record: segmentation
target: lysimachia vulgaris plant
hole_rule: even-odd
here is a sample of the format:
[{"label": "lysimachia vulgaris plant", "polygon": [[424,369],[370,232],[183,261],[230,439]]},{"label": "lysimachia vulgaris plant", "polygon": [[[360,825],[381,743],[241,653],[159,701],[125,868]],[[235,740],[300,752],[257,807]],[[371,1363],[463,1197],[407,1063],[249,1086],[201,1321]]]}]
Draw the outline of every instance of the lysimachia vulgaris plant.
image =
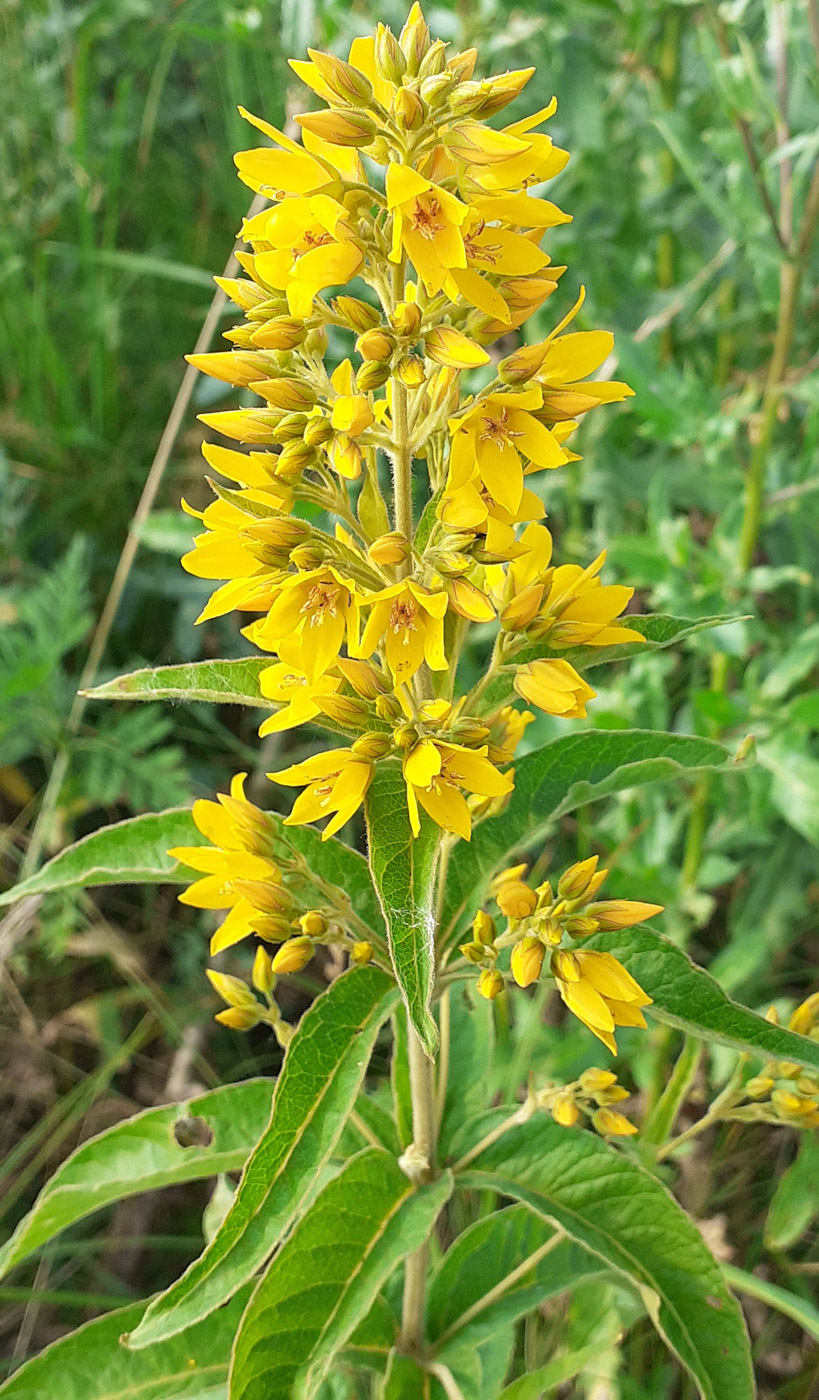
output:
[{"label": "lysimachia vulgaris plant", "polygon": [[[417,4],[397,38],[386,26],[353,43],[347,60],[317,51],[291,65],[318,102],[297,118],[301,141],[244,112],[265,141],[234,158],[256,200],[241,230],[240,279],[217,279],[244,317],[226,336],[232,349],[190,357],[197,368],[241,389],[241,406],[201,418],[238,447],[204,443],[213,494],[184,568],[214,586],[200,623],[237,611],[254,656],[139,672],[99,688],[98,696],[209,699],[257,706],[262,737],[307,726],[328,736],[310,757],[269,773],[287,817],[252,803],[241,773],[217,799],[102,830],[62,854],[12,894],[108,880],[175,880],[212,926],[210,979],[226,1026],[276,1037],[281,1072],[147,1113],[78,1149],[0,1254],[7,1268],[96,1205],[151,1186],[244,1169],[202,1253],[163,1294],[92,1323],[26,1366],[0,1390],[10,1396],[59,1394],[65,1374],[94,1376],[84,1400],[128,1392],[216,1399],[522,1400],[578,1374],[614,1337],[554,1358],[515,1347],[517,1322],[563,1293],[617,1310],[622,1333],[646,1315],[705,1400],[749,1400],[754,1387],[742,1314],[701,1234],[667,1190],[665,1161],[720,1118],[808,1129],[819,1120],[819,1055],[813,998],[784,1026],[731,1002],[716,983],[647,923],[661,906],[604,890],[603,850],[553,870],[546,838],[565,814],[641,784],[733,767],[735,757],[706,737],[585,727],[593,667],[667,645],[716,621],[625,615],[633,590],[605,580],[605,552],[581,562],[563,557],[546,520],[553,473],[572,473],[579,420],[631,392],[606,372],[614,347],[608,330],[576,329],[585,294],[543,246],[569,215],[543,193],[569,159],[544,130],[556,103],[504,125],[501,113],[524,92],[533,70],[476,78],[477,55],[433,39]],[[587,1061],[550,1080],[528,1063],[510,1090],[494,1037],[527,1008],[588,1029]],[[675,1071],[638,1115],[612,1066],[619,1035],[642,1034],[650,1018],[683,1037]],[[705,1040],[733,1050],[737,1069],[709,1111],[673,1137]],[[573,286],[546,335],[526,344],[521,329],[564,282]],[[298,1022],[281,979],[321,989]],[[537,711],[566,723],[541,747],[531,743]],[[377,1043],[391,1083],[364,1078]]]}]

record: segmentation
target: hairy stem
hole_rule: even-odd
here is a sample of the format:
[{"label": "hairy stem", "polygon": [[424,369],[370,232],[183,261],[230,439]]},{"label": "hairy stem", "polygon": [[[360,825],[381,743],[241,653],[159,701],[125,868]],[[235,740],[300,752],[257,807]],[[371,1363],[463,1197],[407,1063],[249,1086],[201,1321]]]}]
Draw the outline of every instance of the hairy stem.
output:
[{"label": "hairy stem", "polygon": [[[436,1127],[434,1065],[427,1056],[410,1022],[408,1022],[408,1054],[413,1123],[413,1142],[411,1150],[416,1162],[419,1180],[431,1180],[436,1174]],[[425,1344],[425,1310],[426,1288],[429,1260],[429,1244],[427,1240],[406,1260],[400,1346],[403,1351],[418,1356],[423,1356]]]}]

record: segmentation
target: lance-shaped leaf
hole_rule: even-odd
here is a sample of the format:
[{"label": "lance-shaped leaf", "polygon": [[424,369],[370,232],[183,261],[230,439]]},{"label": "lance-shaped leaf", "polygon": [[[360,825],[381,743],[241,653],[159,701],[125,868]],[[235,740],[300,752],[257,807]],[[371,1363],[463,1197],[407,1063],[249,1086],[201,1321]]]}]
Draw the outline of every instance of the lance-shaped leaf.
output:
[{"label": "lance-shaped leaf", "polygon": [[406,789],[400,764],[394,759],[379,763],[365,802],[370,868],[386,925],[392,962],[413,1025],[427,1054],[433,1058],[438,1044],[437,1030],[430,1008],[434,972],[435,886],[441,831],[430,819],[422,814],[420,836],[413,837],[408,814]]},{"label": "lance-shaped leaf", "polygon": [[[192,877],[190,871],[167,854],[169,848],[202,844],[207,839],[199,832],[188,809],[180,808],[133,818],[104,827],[61,851],[33,876],[0,895],[0,905],[9,904],[25,896],[72,888],[135,883],[187,883]],[[276,813],[265,814],[275,835],[290,849],[303,857],[308,869],[347,895],[360,919],[378,933],[382,928],[381,914],[364,856],[337,839],[322,841],[320,833],[311,827],[285,827]]]},{"label": "lance-shaped leaf", "polygon": [[210,660],[153,668],[144,668],[115,678],[82,693],[90,699],[117,699],[135,701],[173,700],[178,701],[201,701],[218,704],[240,704],[275,710],[281,707],[262,696],[259,685],[259,675],[271,665],[270,658],[250,657],[233,660]]},{"label": "lance-shaped leaf", "polygon": [[752,1400],[754,1387],[747,1334],[740,1309],[727,1288],[720,1269],[693,1222],[656,1178],[600,1139],[585,1131],[567,1131],[541,1115],[511,1130],[488,1148],[458,1179],[468,1189],[483,1189],[521,1200],[638,1286],[653,1322],[693,1378],[705,1400]]},{"label": "lance-shaped leaf", "polygon": [[819,1070],[819,1043],[781,1027],[773,1025],[754,1012],[731,1000],[710,974],[692,962],[678,946],[649,927],[642,926],[632,929],[597,934],[584,942],[583,947],[611,953],[622,963],[652,998],[654,1004],[646,1009],[649,1014],[698,1038],[725,1044],[738,1051],[781,1060],[794,1061],[814,1071]]},{"label": "lance-shaped leaf", "polygon": [[140,1302],[98,1318],[57,1341],[22,1366],[0,1388],[1,1400],[128,1400],[223,1400],[231,1348],[250,1290],[247,1286],[223,1309],[205,1323],[136,1356],[121,1345],[120,1337],[137,1323],[145,1305]]},{"label": "lance-shaped leaf", "polygon": [[147,1347],[192,1325],[224,1302],[263,1264],[295,1220],[308,1207],[358,1093],[377,1032],[398,1002],[398,990],[389,977],[373,966],[351,970],[338,979],[309,1007],[289,1048],[276,1089],[270,1123],[249,1160],[225,1221],[210,1245],[173,1286],[152,1303],[128,1343],[134,1347]]},{"label": "lance-shaped leaf", "polygon": [[502,814],[484,821],[474,830],[471,843],[459,843],[450,860],[447,875],[447,896],[442,927],[448,930],[464,909],[479,902],[491,876],[522,848],[541,840],[548,827],[562,816],[587,802],[649,782],[677,780],[689,773],[732,768],[733,757],[723,745],[705,738],[636,730],[605,731],[587,730],[561,736],[521,758],[515,765],[515,787]]},{"label": "lance-shaped leaf", "polygon": [[[524,648],[514,656],[517,665],[545,658],[562,658],[576,666],[582,673],[606,663],[629,659],[653,651],[668,648],[698,633],[742,620],[739,616],[723,615],[697,619],[679,618],[668,615],[629,615],[622,621],[631,629],[638,632],[646,639],[642,642],[620,643],[608,646],[594,647],[550,648],[548,637],[541,643]],[[514,697],[512,668],[505,668],[492,680],[483,693],[482,702],[487,710],[506,703]]]},{"label": "lance-shaped leaf", "polygon": [[554,1231],[550,1223],[524,1205],[514,1205],[479,1220],[460,1234],[438,1265],[430,1282],[428,1302],[428,1328],[437,1355],[443,1347],[449,1354],[464,1348],[473,1349],[538,1306],[547,1298],[558,1294],[587,1277],[601,1273],[605,1268],[600,1259]]},{"label": "lance-shaped leaf", "polygon": [[402,1259],[426,1239],[453,1186],[448,1172],[430,1185],[414,1187],[390,1154],[371,1148],[353,1158],[326,1187],[273,1261],[251,1299],[236,1340],[229,1387],[230,1400],[271,1400],[275,1396],[309,1400],[324,1379],[335,1356],[372,1306],[380,1288]]},{"label": "lance-shaped leaf", "polygon": [[188,1101],[185,1105],[149,1109],[83,1143],[55,1172],[8,1242],[0,1250],[0,1276],[63,1229],[105,1205],[128,1196],[174,1184],[240,1169],[268,1124],[274,1081],[256,1078],[239,1084],[228,1085]]},{"label": "lance-shaped leaf", "polygon": [[100,829],[67,847],[43,866],[37,873],[0,895],[0,905],[9,904],[27,895],[44,894],[63,889],[100,886],[112,884],[185,882],[191,877],[180,864],[166,853],[173,846],[201,844],[205,840],[196,828],[189,810],[180,808],[135,817]]}]

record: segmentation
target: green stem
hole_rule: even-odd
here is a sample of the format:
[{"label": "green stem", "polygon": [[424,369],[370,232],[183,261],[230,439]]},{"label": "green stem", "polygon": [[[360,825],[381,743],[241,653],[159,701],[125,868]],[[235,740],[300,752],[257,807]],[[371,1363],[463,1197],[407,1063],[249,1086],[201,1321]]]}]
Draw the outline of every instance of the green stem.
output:
[{"label": "green stem", "polygon": [[[413,1143],[411,1148],[420,1181],[431,1180],[436,1174],[436,1132],[434,1063],[428,1058],[412,1025],[408,1019],[408,1054],[413,1123]],[[429,1260],[429,1243],[428,1239],[406,1260],[400,1350],[418,1357],[423,1356],[425,1348],[425,1312],[426,1288]]]}]

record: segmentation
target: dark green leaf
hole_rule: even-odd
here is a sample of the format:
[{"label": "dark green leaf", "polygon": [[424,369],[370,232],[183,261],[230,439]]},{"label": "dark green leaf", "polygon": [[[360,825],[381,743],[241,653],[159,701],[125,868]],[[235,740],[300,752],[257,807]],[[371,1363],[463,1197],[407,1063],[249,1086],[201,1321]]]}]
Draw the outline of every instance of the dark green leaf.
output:
[{"label": "dark green leaf", "polygon": [[507,864],[514,851],[541,841],[547,828],[563,815],[588,802],[647,782],[678,780],[686,774],[707,770],[731,770],[732,756],[725,747],[709,739],[648,731],[631,730],[611,731],[589,730],[561,736],[520,759],[515,765],[515,788],[503,813],[478,825],[470,843],[458,843],[450,860],[447,875],[447,891],[443,927],[448,930],[466,907],[474,908],[493,873]]},{"label": "dark green leaf", "polygon": [[307,1400],[325,1377],[335,1355],[369,1311],[381,1287],[400,1261],[424,1241],[452,1190],[452,1178],[446,1174],[430,1185],[414,1188],[391,1155],[372,1148],[352,1159],[338,1176],[328,1184],[270,1266],[254,1294],[237,1337],[230,1377],[230,1400],[270,1400],[275,1396]]},{"label": "dark green leaf", "polygon": [[754,1393],[748,1341],[740,1309],[726,1287],[720,1270],[696,1227],[657,1179],[605,1142],[584,1131],[568,1131],[540,1115],[515,1128],[487,1149],[460,1178],[459,1183],[469,1189],[484,1189],[521,1200],[639,1287],[653,1322],[696,1381],[704,1400],[750,1400]]},{"label": "dark green leaf", "polygon": [[766,1248],[776,1252],[788,1250],[803,1237],[819,1213],[819,1141],[812,1132],[803,1132],[798,1137],[797,1156],[778,1180],[765,1222],[764,1239]]},{"label": "dark green leaf", "polygon": [[100,829],[63,850],[31,877],[0,895],[0,905],[9,904],[25,896],[72,888],[100,886],[109,884],[187,882],[189,875],[181,865],[166,853],[173,846],[201,844],[204,839],[197,830],[189,809],[171,809],[165,812],[138,816]]},{"label": "dark green leaf", "polygon": [[45,1351],[26,1363],[0,1388],[3,1400],[126,1400],[215,1400],[223,1394],[233,1340],[250,1292],[246,1287],[222,1311],[185,1333],[137,1355],[123,1348],[119,1339],[138,1323],[145,1305],[138,1303],[94,1320],[52,1344]]},{"label": "dark green leaf", "polygon": [[377,766],[375,777],[366,799],[366,811],[370,867],[386,924],[392,961],[413,1025],[427,1054],[433,1058],[437,1047],[437,1030],[430,1008],[434,969],[435,881],[440,845],[441,830],[427,817],[423,815],[420,835],[415,839],[410,828],[405,785],[400,764],[395,760],[387,760]]},{"label": "dark green leaf", "polygon": [[128,1344],[143,1348],[185,1329],[217,1307],[263,1264],[295,1219],[306,1210],[357,1096],[378,1029],[398,1002],[398,990],[384,973],[371,966],[352,970],[336,980],[308,1009],[288,1050],[275,1093],[270,1125],[249,1160],[225,1223],[208,1248],[173,1286],[153,1302]]},{"label": "dark green leaf", "polygon": [[584,942],[584,947],[611,953],[626,967],[653,1000],[648,1013],[698,1038],[725,1044],[736,1050],[795,1062],[815,1071],[819,1068],[819,1043],[768,1022],[761,1016],[731,1000],[716,981],[704,970],[696,966],[679,947],[649,927],[642,926],[628,930],[598,934]]},{"label": "dark green leaf", "polygon": [[261,696],[258,676],[272,664],[269,657],[251,657],[234,660],[209,660],[178,665],[141,669],[115,678],[82,693],[92,699],[117,699],[137,701],[162,700],[201,701],[218,704],[240,704],[275,710],[281,707]]},{"label": "dark green leaf", "polygon": [[[149,1109],[83,1143],[56,1171],[0,1253],[0,1276],[63,1229],[110,1202],[168,1185],[240,1169],[268,1124],[274,1084],[271,1080],[257,1079],[216,1089],[182,1105]],[[180,1119],[187,1132],[188,1146],[181,1146],[173,1129]]]}]

